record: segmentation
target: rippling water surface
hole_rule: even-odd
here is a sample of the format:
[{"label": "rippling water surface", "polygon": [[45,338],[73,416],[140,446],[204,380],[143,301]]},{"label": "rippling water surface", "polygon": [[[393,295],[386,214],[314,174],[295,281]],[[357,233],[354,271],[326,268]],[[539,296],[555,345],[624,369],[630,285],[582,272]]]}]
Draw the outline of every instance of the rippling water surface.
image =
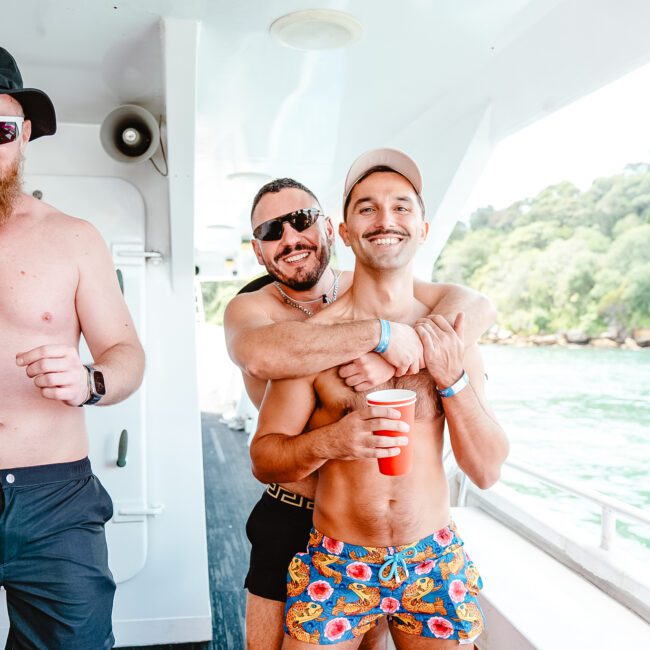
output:
[{"label": "rippling water surface", "polygon": [[[493,346],[482,346],[488,379],[488,397],[511,441],[511,456],[561,478],[570,479],[590,488],[650,511],[650,349],[641,351]],[[598,534],[600,519],[600,509],[579,498],[572,497],[512,470],[504,471],[504,482],[530,498],[535,505],[569,517],[581,527]],[[650,527],[623,519],[617,525],[621,546],[650,560]]]}]

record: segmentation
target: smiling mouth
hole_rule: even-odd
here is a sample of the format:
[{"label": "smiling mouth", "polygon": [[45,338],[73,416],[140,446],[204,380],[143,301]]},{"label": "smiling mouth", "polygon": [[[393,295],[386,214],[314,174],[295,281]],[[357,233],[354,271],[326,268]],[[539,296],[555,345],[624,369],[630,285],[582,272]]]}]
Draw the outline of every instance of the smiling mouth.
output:
[{"label": "smiling mouth", "polygon": [[368,241],[373,244],[379,246],[387,246],[399,244],[403,241],[403,238],[395,236],[385,236],[381,237],[368,238]]},{"label": "smiling mouth", "polygon": [[301,261],[305,259],[309,255],[309,251],[306,251],[291,255],[283,259],[284,262],[291,263],[296,263]]}]

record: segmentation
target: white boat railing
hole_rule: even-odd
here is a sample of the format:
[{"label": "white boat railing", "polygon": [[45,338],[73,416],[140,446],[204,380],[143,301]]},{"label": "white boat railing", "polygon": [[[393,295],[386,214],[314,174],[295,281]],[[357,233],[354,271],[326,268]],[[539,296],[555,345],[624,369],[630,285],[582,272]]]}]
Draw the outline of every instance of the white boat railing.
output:
[{"label": "white boat railing", "polygon": [[[518,460],[507,459],[505,465],[523,473],[534,477],[550,485],[570,493],[584,498],[599,505],[602,511],[601,526],[601,538],[600,547],[605,550],[610,550],[613,546],[616,535],[617,514],[625,515],[626,517],[650,526],[650,512],[623,502],[594,490],[584,487],[574,482],[561,479],[546,473]],[[468,479],[466,475],[461,472],[458,505],[463,506],[466,500]]]}]

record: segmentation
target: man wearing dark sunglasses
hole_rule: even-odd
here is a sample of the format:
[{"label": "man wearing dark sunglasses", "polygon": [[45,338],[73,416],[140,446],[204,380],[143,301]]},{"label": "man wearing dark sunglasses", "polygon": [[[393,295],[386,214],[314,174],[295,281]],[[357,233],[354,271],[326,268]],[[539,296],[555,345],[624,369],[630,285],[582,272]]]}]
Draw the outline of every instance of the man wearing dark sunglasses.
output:
[{"label": "man wearing dark sunglasses", "polygon": [[[297,377],[338,366],[341,378],[357,391],[364,391],[393,377],[418,371],[422,350],[420,339],[411,325],[391,323],[390,343],[382,353],[373,352],[380,342],[381,328],[378,319],[340,322],[335,325],[310,324],[309,319],[351,288],[352,274],[335,271],[329,264],[334,235],[332,223],[323,213],[319,202],[313,192],[293,179],[274,180],[260,189],[253,201],[251,220],[254,236],[252,246],[259,262],[268,272],[267,284],[258,289],[261,282],[254,280],[256,291],[243,293],[232,300],[225,313],[226,338],[230,355],[241,369],[248,394],[259,409],[268,380]],[[281,646],[287,567],[294,554],[305,548],[312,522],[315,476],[292,484],[271,485],[254,508],[247,525],[247,533],[252,544],[249,573],[246,582],[248,590],[246,619],[247,647],[251,650],[272,650]],[[466,314],[465,343],[470,346],[494,321],[495,313],[491,302],[481,294],[460,286],[415,282],[415,294],[430,310],[452,320],[460,310]],[[384,648],[386,643],[380,629],[367,634],[361,649]]]},{"label": "man wearing dark sunglasses", "polygon": [[[5,587],[10,624],[7,648],[112,648],[111,616],[115,584],[108,566],[104,524],[112,515],[112,500],[93,474],[87,457],[88,445],[83,405],[116,403],[128,397],[141,383],[145,357],[120,290],[109,251],[95,228],[23,193],[21,173],[23,154],[29,141],[56,132],[56,117],[50,98],[40,90],[24,88],[16,62],[7,51],[0,47],[0,377],[0,586]],[[82,366],[77,349],[82,332],[95,359],[92,365]]]},{"label": "man wearing dark sunglasses", "polygon": [[[508,450],[507,440],[485,398],[483,365],[476,345],[466,346],[463,313],[457,314],[451,323],[416,296],[412,260],[429,233],[421,198],[422,178],[416,163],[401,151],[386,149],[367,152],[354,162],[345,181],[343,222],[338,229],[344,244],[352,248],[356,259],[353,284],[341,298],[313,318],[310,327],[335,328],[342,321],[375,318],[380,326],[374,353],[383,354],[393,345],[391,321],[409,323],[423,345],[421,368],[417,375],[388,380],[382,388],[401,389],[418,398],[411,426],[400,420],[400,411],[384,406],[367,406],[367,396],[342,381],[343,372],[335,367],[306,373],[306,364],[297,363],[295,373],[304,375],[269,382],[250,450],[254,475],[261,481],[299,482],[319,474],[314,506],[314,525],[304,546],[290,559],[286,578],[287,596],[283,650],[305,648],[307,643],[359,650],[362,639],[382,621],[388,621],[397,650],[450,648],[472,643],[483,630],[483,618],[477,598],[482,579],[466,554],[451,517],[443,457],[445,420],[457,464],[477,486],[485,489],[496,481]],[[393,471],[382,464],[405,450],[411,450],[412,468]],[[273,549],[278,533],[259,538],[256,530],[254,540],[262,548]],[[276,514],[274,530],[278,531],[280,515]],[[388,430],[396,437],[375,434]]]}]

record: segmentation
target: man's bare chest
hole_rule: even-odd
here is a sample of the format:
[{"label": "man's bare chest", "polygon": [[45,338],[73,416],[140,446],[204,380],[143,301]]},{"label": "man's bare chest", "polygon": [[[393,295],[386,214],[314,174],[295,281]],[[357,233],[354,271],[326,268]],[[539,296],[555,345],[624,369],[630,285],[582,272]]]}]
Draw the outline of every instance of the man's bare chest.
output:
[{"label": "man's bare chest", "polygon": [[78,281],[78,272],[76,264],[65,251],[60,250],[54,245],[43,242],[27,250],[18,242],[11,246],[0,241],[0,323],[6,332],[42,333],[52,335],[69,334],[79,326],[75,306],[75,298]]},{"label": "man's bare chest", "polygon": [[435,389],[435,384],[428,372],[424,370],[417,374],[393,379],[366,392],[357,392],[350,388],[345,383],[338,375],[338,368],[333,368],[322,373],[316,378],[314,385],[317,395],[317,404],[313,418],[318,419],[318,426],[324,425],[324,420],[331,421],[337,420],[351,412],[366,407],[366,397],[369,392],[391,388],[414,390],[417,396],[415,420],[432,420],[443,415],[439,398]]}]

